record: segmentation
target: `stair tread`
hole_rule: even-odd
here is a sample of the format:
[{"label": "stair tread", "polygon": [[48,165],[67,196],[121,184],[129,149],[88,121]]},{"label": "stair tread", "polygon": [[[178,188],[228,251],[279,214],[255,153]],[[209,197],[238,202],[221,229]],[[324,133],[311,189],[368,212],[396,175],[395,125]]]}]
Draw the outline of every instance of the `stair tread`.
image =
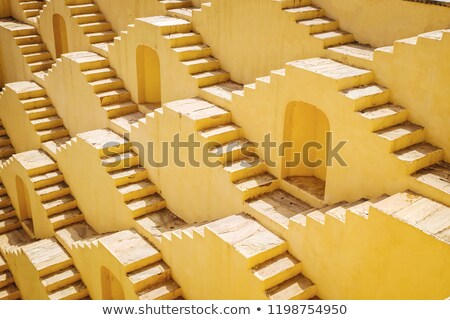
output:
[{"label": "stair tread", "polygon": [[51,300],[58,300],[69,299],[73,296],[81,293],[83,297],[89,294],[87,292],[87,288],[85,285],[82,281],[77,281],[76,283],[72,284],[69,285],[54,291],[49,294],[50,301]]},{"label": "stair tread", "polygon": [[164,201],[164,200],[159,194],[155,193],[155,194],[141,198],[133,200],[127,203],[128,208],[129,208],[134,211],[157,203]]},{"label": "stair tread", "polygon": [[57,265],[63,263],[68,264],[72,262],[71,258],[65,250],[59,245],[55,239],[45,239],[26,245],[21,248],[38,271],[44,270],[54,265]]},{"label": "stair tread", "polygon": [[57,223],[76,217],[84,216],[80,209],[76,208],[77,209],[72,209],[56,214],[53,215],[49,217],[49,221],[53,224],[57,224]]},{"label": "stair tread", "polygon": [[300,263],[297,259],[290,254],[286,252],[286,253],[282,254],[267,261],[258,265],[253,268],[253,272],[256,277],[262,281],[269,279],[282,272],[290,269],[294,267]]},{"label": "stair tread", "polygon": [[413,162],[417,160],[421,159],[427,156],[427,155],[437,151],[441,149],[440,148],[424,142],[422,142],[395,152],[395,153],[400,160],[408,162]]},{"label": "stair tread", "polygon": [[202,136],[202,137],[206,139],[229,132],[232,132],[240,129],[241,128],[236,125],[232,124],[225,124],[227,125],[222,125],[208,129],[203,130],[198,133]]},{"label": "stair tread", "polygon": [[328,48],[326,49],[334,52],[352,56],[362,59],[369,60],[369,61],[373,60],[374,52],[374,48],[368,45],[364,45],[357,43],[352,43],[348,44],[340,45]]},{"label": "stair tread", "polygon": [[221,83],[210,86],[204,87],[201,90],[224,99],[228,101],[232,101],[232,93],[235,91],[242,91],[243,89],[243,85],[232,81],[227,81]]},{"label": "stair tread", "polygon": [[158,262],[132,272],[127,275],[131,282],[134,283],[138,283],[147,279],[153,277],[166,273],[170,270],[168,266],[162,261],[158,261]]},{"label": "stair tread", "polygon": [[350,66],[340,63],[330,59],[318,58],[312,58],[291,62],[287,64],[327,77],[336,80],[340,79],[351,78],[364,75],[372,73],[371,71]]},{"label": "stair tread", "polygon": [[65,189],[69,189],[69,187],[65,182],[61,182],[59,183],[58,183],[48,186],[38,189],[36,191],[38,195],[42,196],[46,194],[51,193],[58,191],[64,190]]},{"label": "stair tread", "polygon": [[402,107],[392,104],[385,104],[387,105],[378,106],[365,109],[359,112],[363,117],[368,119],[370,120],[379,119],[385,117],[390,116],[406,111],[406,109]]},{"label": "stair tread", "polygon": [[[99,240],[102,244],[122,265],[126,267],[145,260],[145,261],[159,255],[159,251],[151,245],[141,236],[135,230],[126,230],[117,232],[104,237]],[[144,262],[144,266],[149,264]]]},{"label": "stair tread", "polygon": [[75,199],[72,195],[68,195],[63,197],[62,197],[48,201],[47,201],[43,203],[44,207],[46,210],[57,207],[61,205],[69,203],[76,200]]},{"label": "stair tread", "polygon": [[262,195],[252,200],[248,201],[248,205],[270,219],[287,228],[289,223],[289,219],[299,214],[308,212],[312,207],[308,204],[282,190],[275,190],[275,191]]},{"label": "stair tread", "polygon": [[243,179],[239,181],[235,182],[236,187],[240,190],[242,191],[258,187],[269,185],[273,183],[278,180],[277,178],[269,173],[264,173],[258,175]]},{"label": "stair tread", "polygon": [[41,278],[41,281],[45,288],[46,287],[51,286],[56,284],[69,278],[73,278],[75,276],[79,275],[79,273],[75,266],[71,266],[69,267],[51,274]]},{"label": "stair tread", "polygon": [[15,284],[11,284],[5,287],[1,288],[0,289],[0,300],[5,299],[11,296],[18,295],[19,295],[19,291]]},{"label": "stair tread", "polygon": [[146,232],[150,233],[153,237],[159,240],[164,233],[179,229],[185,226],[187,224],[168,209],[164,207],[164,209],[154,212],[139,218],[136,221],[139,226],[143,228]]},{"label": "stair tread", "polygon": [[[162,297],[175,291],[180,289],[179,285],[178,285],[174,280],[170,279],[163,282],[159,283],[152,287],[142,291],[138,293],[139,299],[142,300],[156,300]],[[178,295],[175,296],[178,297]]]},{"label": "stair tread", "polygon": [[213,232],[224,241],[233,247],[238,252],[246,258],[249,259],[262,253],[285,245],[284,241],[264,227],[256,221],[248,216],[243,214],[235,215],[210,223],[206,227]]},{"label": "stair tread", "polygon": [[376,84],[372,84],[370,85],[362,86],[354,88],[347,89],[342,91],[343,94],[348,98],[354,100],[356,100],[367,97],[372,96],[386,92],[388,89]]},{"label": "stair tread", "polygon": [[408,122],[407,122],[389,127],[376,132],[379,136],[385,139],[392,141],[398,139],[402,137],[410,134],[414,132],[419,131],[424,129],[422,126]]},{"label": "stair tread", "polygon": [[430,166],[416,172],[413,176],[418,181],[428,185],[445,193],[450,195],[450,164],[445,162],[441,162],[441,163]]},{"label": "stair tread", "polygon": [[309,279],[302,275],[299,275],[295,277],[287,280],[274,288],[269,289],[267,292],[269,299],[274,300],[290,300],[295,298],[299,296],[308,290],[315,286]]},{"label": "stair tread", "polygon": [[131,193],[132,192],[149,188],[156,186],[150,181],[148,180],[144,180],[142,181],[136,182],[121,186],[117,188],[120,193],[123,194]]}]

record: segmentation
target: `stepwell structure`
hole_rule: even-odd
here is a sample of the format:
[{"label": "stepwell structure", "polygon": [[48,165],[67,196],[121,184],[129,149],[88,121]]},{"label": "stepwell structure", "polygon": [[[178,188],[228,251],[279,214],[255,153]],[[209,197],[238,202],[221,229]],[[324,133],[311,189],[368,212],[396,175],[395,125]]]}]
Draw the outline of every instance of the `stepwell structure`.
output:
[{"label": "stepwell structure", "polygon": [[450,8],[447,1],[291,0],[129,0],[0,0],[0,159],[0,299],[447,299],[450,295],[450,53]]}]

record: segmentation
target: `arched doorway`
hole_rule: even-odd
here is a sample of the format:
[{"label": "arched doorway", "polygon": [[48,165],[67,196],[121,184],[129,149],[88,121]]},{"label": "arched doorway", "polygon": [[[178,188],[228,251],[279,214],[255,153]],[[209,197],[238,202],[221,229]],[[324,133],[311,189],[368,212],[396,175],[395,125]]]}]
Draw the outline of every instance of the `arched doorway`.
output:
[{"label": "arched doorway", "polygon": [[321,200],[324,199],[327,174],[327,143],[330,137],[330,125],[327,116],[315,106],[301,102],[290,102],[286,109],[284,131],[284,141],[292,144],[293,146],[285,149],[282,174],[285,181]]},{"label": "arched doorway", "polygon": [[29,195],[24,183],[22,179],[18,176],[16,176],[16,186],[19,205],[19,210],[18,215],[21,222],[23,223],[24,227],[28,229],[32,236],[34,236],[34,225],[33,221],[32,212]]},{"label": "arched doorway", "polygon": [[101,268],[101,274],[102,296],[102,300],[124,300],[125,298],[123,289],[121,284],[119,281],[110,270],[103,266]]},{"label": "arched doorway", "polygon": [[61,55],[68,52],[68,46],[67,33],[66,24],[63,17],[62,16],[58,14],[54,14],[53,17],[53,28],[55,45],[56,57],[60,59]]},{"label": "arched doorway", "polygon": [[154,107],[159,107],[161,103],[161,91],[160,68],[160,63],[158,55],[156,51],[149,47],[144,45],[139,45],[136,51],[138,90],[138,104],[147,104],[154,105]]}]

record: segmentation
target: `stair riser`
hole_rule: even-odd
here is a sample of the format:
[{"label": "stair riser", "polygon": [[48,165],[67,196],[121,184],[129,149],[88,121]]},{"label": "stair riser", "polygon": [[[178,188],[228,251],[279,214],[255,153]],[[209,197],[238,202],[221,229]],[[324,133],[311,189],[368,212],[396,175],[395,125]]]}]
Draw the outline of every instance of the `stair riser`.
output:
[{"label": "stair riser", "polygon": [[315,19],[313,18],[323,17],[324,15],[324,10],[320,8],[321,9],[314,10],[310,10],[302,12],[294,12],[296,13],[291,12],[287,12],[292,18],[293,19],[297,21],[300,20]]},{"label": "stair riser", "polygon": [[192,35],[175,38],[170,38],[168,39],[170,47],[172,48],[179,47],[202,44],[202,37],[198,34],[194,34],[196,35]]},{"label": "stair riser", "polygon": [[53,107],[48,107],[50,108],[45,108],[44,110],[36,112],[27,112],[27,113],[29,120],[35,120],[53,116],[57,115],[56,109]]},{"label": "stair riser", "polygon": [[75,216],[65,219],[64,220],[52,223],[53,229],[56,230],[72,224],[84,221],[84,215],[79,215]]},{"label": "stair riser", "polygon": [[[8,219],[9,219],[16,216],[16,211],[14,210],[7,212],[0,215],[0,221],[2,221]],[[1,272],[2,272],[1,268],[0,271]]]},{"label": "stair riser", "polygon": [[42,44],[37,44],[20,48],[22,54],[30,54],[45,51],[47,50],[47,46],[45,44],[41,43]]},{"label": "stair riser", "polygon": [[104,83],[96,84],[91,84],[92,87],[95,93],[99,93],[102,92],[115,90],[122,89],[124,86],[124,84],[122,80],[117,80],[119,81],[113,81]]},{"label": "stair riser", "polygon": [[312,4],[312,0],[283,0],[279,2],[281,9],[285,9],[298,7],[303,6],[310,5]]},{"label": "stair riser", "polygon": [[61,119],[57,119],[49,121],[35,123],[33,126],[34,126],[35,130],[46,130],[51,129],[62,126],[63,124],[63,120]]},{"label": "stair riser", "polygon": [[177,52],[178,58],[180,61],[184,61],[197,59],[204,58],[211,56],[212,52],[211,53],[211,48],[207,47],[208,48],[203,48],[198,50],[194,50],[188,51]]},{"label": "stair riser", "polygon": [[387,116],[382,118],[370,120],[370,126],[372,132],[384,129],[404,122],[408,120],[408,112],[405,110],[402,111],[397,113],[398,114]]},{"label": "stair riser", "polygon": [[341,35],[334,37],[325,39],[321,39],[319,40],[323,42],[323,46],[324,48],[332,46],[341,45],[354,42],[355,41],[354,36],[353,34],[347,34],[345,35]]},{"label": "stair riser", "polygon": [[34,54],[31,56],[25,56],[25,59],[27,63],[31,63],[48,60],[52,59],[52,58],[50,53],[42,53],[40,54]]},{"label": "stair riser", "polygon": [[148,174],[147,171],[143,171],[128,177],[121,177],[123,178],[114,179],[114,183],[116,187],[125,185],[130,183],[134,183],[148,178]]},{"label": "stair riser", "polygon": [[423,129],[419,130],[417,130],[413,132],[395,140],[391,141],[385,139],[381,137],[386,149],[390,152],[394,152],[408,147],[421,142],[424,141],[425,137],[425,133]]},{"label": "stair riser", "polygon": [[75,200],[70,202],[69,202],[47,210],[48,217],[49,216],[61,213],[68,210],[75,209],[77,206],[77,204]]},{"label": "stair riser", "polygon": [[139,159],[138,155],[133,157],[116,161],[112,163],[103,163],[103,166],[106,170],[108,172],[120,170],[133,167],[139,165]]},{"label": "stair riser", "polygon": [[230,174],[230,180],[231,182],[235,182],[244,179],[266,172],[266,168],[265,164],[261,161],[259,164],[252,167],[247,168],[234,172]]},{"label": "stair riser", "polygon": [[112,78],[116,76],[116,74],[115,70],[111,69],[109,69],[109,70],[101,72],[95,73],[90,73],[86,74],[86,79],[89,83],[90,82],[107,79],[108,78]]},{"label": "stair riser", "polygon": [[104,22],[100,23],[96,23],[85,25],[80,25],[81,28],[84,33],[92,33],[99,32],[110,31],[112,28],[110,23],[108,22]]},{"label": "stair riser", "polygon": [[25,2],[19,3],[20,6],[22,10],[35,9],[42,9],[44,2],[40,1],[36,1],[36,2],[31,1],[29,2]]},{"label": "stair riser", "polygon": [[120,94],[114,94],[107,96],[100,97],[101,104],[102,106],[106,106],[112,104],[124,102],[129,101],[131,98],[130,92],[126,91],[128,92],[118,93]]},{"label": "stair riser", "polygon": [[274,276],[263,281],[261,281],[261,289],[265,291],[273,287],[282,283],[287,280],[300,274],[302,267],[301,263],[299,263],[294,266],[288,269],[282,271]]},{"label": "stair riser", "polygon": [[0,234],[15,230],[21,227],[21,224],[18,220],[16,223],[5,225],[7,226],[2,226],[0,223]]},{"label": "stair riser", "polygon": [[209,143],[213,143],[219,145],[225,144],[231,141],[239,139],[242,136],[240,127],[239,129],[229,131],[216,135],[205,138],[201,137],[201,136],[198,138],[202,139],[204,144]]},{"label": "stair riser", "polygon": [[299,25],[304,27],[308,29],[310,34],[320,33],[330,31],[337,30],[339,27],[339,25],[337,21],[332,21],[323,24],[308,26],[299,23]]},{"label": "stair riser", "polygon": [[279,180],[275,180],[267,184],[242,191],[241,191],[243,199],[243,200],[247,200],[249,199],[260,195],[266,193],[273,191],[279,188],[280,184]]},{"label": "stair riser", "polygon": [[190,1],[180,1],[176,2],[170,2],[162,3],[164,6],[166,10],[181,8],[190,7],[192,6],[192,2]]},{"label": "stair riser", "polygon": [[437,163],[443,159],[443,150],[441,149],[439,150],[438,150],[428,154],[422,158],[411,163],[404,162],[407,174],[411,174],[418,171],[419,170]]},{"label": "stair riser", "polygon": [[90,42],[92,44],[103,42],[113,41],[113,40],[116,35],[117,34],[111,34],[110,33],[106,34],[93,35],[85,34],[87,35]]},{"label": "stair riser", "polygon": [[47,293],[57,290],[63,287],[67,286],[80,280],[81,279],[81,275],[78,273],[66,278],[61,280],[61,281],[54,283],[51,284],[45,287]]},{"label": "stair riser", "polygon": [[155,185],[152,185],[152,186],[136,191],[131,192],[125,195],[122,195],[124,201],[126,202],[137,199],[145,197],[153,194],[157,192],[157,189]]},{"label": "stair riser", "polygon": [[62,189],[39,196],[42,202],[48,201],[61,197],[65,196],[70,194],[70,188],[67,187],[67,188]]},{"label": "stair riser", "polygon": [[32,36],[23,38],[16,38],[15,40],[17,45],[25,45],[41,43],[42,42],[42,38],[38,35],[36,35]]},{"label": "stair riser", "polygon": [[98,13],[94,15],[84,16],[74,16],[73,18],[77,23],[78,24],[84,24],[98,22],[105,21],[105,16],[102,14]]},{"label": "stair riser", "polygon": [[163,200],[141,209],[132,211],[133,218],[135,219],[144,215],[154,212],[158,211],[165,208],[166,206],[166,202]]},{"label": "stair riser", "polygon": [[168,270],[164,272],[155,276],[150,277],[140,282],[134,284],[134,288],[135,292],[139,292],[145,289],[165,280],[169,279],[171,274],[170,270]]},{"label": "stair riser", "polygon": [[282,179],[281,184],[281,189],[295,197],[307,203],[308,204],[313,207],[319,208],[324,206],[324,202],[320,199],[297,187],[289,183]]},{"label": "stair riser", "polygon": [[59,175],[48,179],[38,181],[33,184],[35,189],[43,188],[44,187],[58,183],[62,182],[64,181],[64,177],[63,175]]},{"label": "stair riser", "polygon": [[68,130],[57,130],[59,131],[52,132],[48,134],[42,134],[38,133],[42,142],[45,142],[51,140],[55,140],[64,137],[69,136],[69,134]]},{"label": "stair riser", "polygon": [[210,76],[198,78],[196,78],[198,87],[202,88],[203,87],[209,86],[230,80],[230,76],[229,73],[221,73],[217,74],[214,74]]},{"label": "stair riser", "polygon": [[194,64],[186,65],[187,68],[189,73],[192,74],[200,73],[209,71],[216,70],[220,68],[220,62],[217,60],[213,60],[215,61],[208,61],[204,63],[198,64]]},{"label": "stair riser", "polygon": [[185,20],[191,22],[192,18],[190,15],[180,13],[176,12],[167,12],[168,16],[176,18]]},{"label": "stair riser", "polygon": [[71,7],[70,9],[72,16],[75,15],[87,14],[92,13],[96,13],[100,11],[97,5],[93,4],[94,5],[75,7]]},{"label": "stair riser", "polygon": [[33,73],[41,71],[44,71],[50,69],[52,67],[52,63],[48,62],[50,63],[45,63],[33,65],[29,65],[30,68]]}]

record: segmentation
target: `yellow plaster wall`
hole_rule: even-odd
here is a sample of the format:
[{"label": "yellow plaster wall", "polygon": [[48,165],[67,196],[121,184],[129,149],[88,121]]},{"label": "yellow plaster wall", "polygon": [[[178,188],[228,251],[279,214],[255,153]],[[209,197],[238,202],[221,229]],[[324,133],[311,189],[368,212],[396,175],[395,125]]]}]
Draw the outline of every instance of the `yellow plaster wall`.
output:
[{"label": "yellow plaster wall", "polygon": [[1,0],[0,3],[0,17],[7,17],[11,16],[11,10],[10,1],[8,0]]},{"label": "yellow plaster wall", "polygon": [[[111,66],[116,70],[119,78],[123,79],[126,85],[127,90],[129,90],[133,101],[139,101],[139,91],[137,65],[137,49],[141,46],[146,46],[156,51],[159,57],[161,76],[161,101],[166,102],[196,96],[198,88],[195,81],[179,61],[175,52],[171,50],[169,42],[163,36],[161,28],[156,26],[147,18],[135,19],[134,27],[129,27],[126,34],[122,34],[120,40],[115,40],[113,45],[109,47],[109,58]],[[174,28],[172,32],[177,32]]]},{"label": "yellow plaster wall", "polygon": [[25,151],[39,149],[41,145],[41,141],[29,119],[25,112],[24,106],[21,104],[17,94],[12,88],[14,88],[14,84],[7,84],[5,89],[0,99],[0,117],[3,121],[2,124],[6,129],[13,143],[16,153],[24,152]]},{"label": "yellow plaster wall", "polygon": [[448,268],[450,261],[450,249],[448,245],[401,221],[371,208],[368,221],[354,214],[347,214],[345,223],[328,216],[323,226],[316,221],[308,218],[306,227],[291,220],[287,237],[290,252],[303,262],[302,272],[318,286],[320,299],[444,299],[449,295],[450,279]]},{"label": "yellow plaster wall", "polygon": [[450,125],[450,89],[450,60],[448,59],[450,50],[450,30],[445,30],[441,40],[426,39],[419,36],[416,45],[399,42],[395,44],[393,53],[387,53],[380,51],[376,51],[374,61],[377,77],[382,85],[388,87],[391,91],[391,98],[393,102],[408,109],[411,121],[425,127],[426,136],[428,141],[444,149],[446,161],[450,161]]},{"label": "yellow plaster wall", "polygon": [[78,137],[73,139],[70,143],[57,152],[57,158],[60,169],[64,174],[66,182],[70,185],[72,194],[77,200],[80,210],[84,213],[85,219],[94,230],[100,233],[110,232],[119,230],[128,229],[133,225],[132,217],[106,170],[101,164],[101,159],[97,150]]},{"label": "yellow plaster wall", "polygon": [[450,8],[443,6],[430,5],[425,3],[421,3],[401,0],[313,0],[313,3],[325,9],[326,15],[338,20],[342,29],[354,33],[357,41],[361,43],[366,43],[376,47],[391,45],[396,40],[413,36],[422,33],[434,30],[450,27]]}]

